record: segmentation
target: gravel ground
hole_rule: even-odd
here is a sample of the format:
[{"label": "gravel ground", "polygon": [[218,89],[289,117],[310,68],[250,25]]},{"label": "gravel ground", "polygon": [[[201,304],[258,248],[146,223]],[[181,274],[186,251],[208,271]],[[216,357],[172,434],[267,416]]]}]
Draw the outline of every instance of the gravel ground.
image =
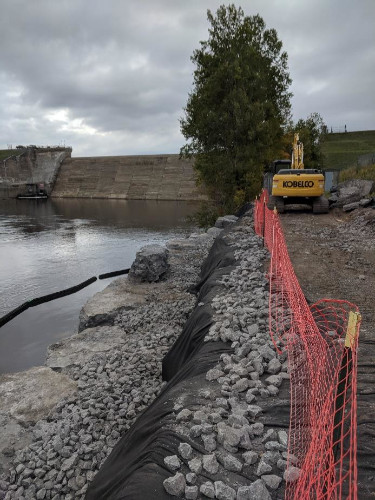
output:
[{"label": "gravel ground", "polygon": [[[183,439],[175,455],[165,457],[165,465],[172,473],[163,485],[168,493],[190,499],[216,498],[220,500],[249,499],[266,500],[283,498],[285,480],[295,481],[300,470],[292,465],[287,471],[287,431],[278,425],[277,409],[280,399],[287,400],[289,374],[285,356],[278,356],[267,332],[268,294],[264,270],[267,253],[253,230],[252,217],[244,216],[224,238],[232,246],[238,264],[229,275],[223,277],[211,305],[214,311],[214,322],[205,340],[229,342],[234,354],[221,354],[216,366],[207,372],[203,397],[205,403],[193,412],[176,401],[175,425]],[[34,442],[27,448],[17,453],[9,476],[0,481],[0,499],[82,499],[91,480],[120,437],[163,388],[161,377],[161,360],[180,332],[195,303],[195,298],[186,290],[198,281],[199,268],[219,230],[211,230],[210,235],[195,234],[181,244],[171,243],[170,270],[168,278],[148,294],[146,303],[119,314],[112,328],[123,330],[123,339],[116,352],[95,354],[86,365],[70,367],[62,370],[78,382],[78,392],[60,403],[51,417],[38,422],[34,430]],[[198,443],[194,451],[188,441]]]},{"label": "gravel ground", "polygon": [[[176,402],[174,427],[182,438],[175,455],[165,457],[165,465],[170,471],[170,477],[164,481],[164,488],[170,494],[188,499],[215,498],[222,500],[266,500],[283,498],[285,482],[298,479],[299,471],[294,458],[287,455],[287,432],[278,421],[278,404],[287,407],[289,380],[285,355],[278,356],[268,334],[268,286],[265,276],[267,253],[253,230],[253,220],[249,215],[242,218],[224,237],[234,250],[237,263],[232,272],[222,278],[211,304],[214,322],[205,340],[209,342],[223,341],[231,345],[234,354],[222,354],[214,367],[207,372],[200,396],[200,404],[193,410],[185,408],[182,400]],[[60,403],[53,415],[34,426],[34,443],[17,454],[8,476],[0,479],[0,499],[82,499],[91,480],[118,440],[162,389],[161,363],[164,356],[180,333],[195,304],[195,298],[187,290],[198,281],[200,267],[219,231],[212,229],[210,235],[195,234],[182,242],[172,242],[170,246],[170,273],[157,289],[151,286],[145,303],[118,314],[112,327],[123,331],[123,338],[115,352],[95,354],[85,365],[69,367],[62,370],[78,383],[78,392]],[[373,304],[371,298],[374,287],[374,247],[375,229],[371,212],[361,210],[348,216],[337,211],[317,218],[309,214],[286,213],[282,220],[292,260],[304,291],[311,302],[323,297],[342,298],[356,302],[364,311],[363,334],[365,339],[373,342]],[[363,499],[371,492],[371,487],[360,485]],[[361,481],[372,482],[367,470],[367,476],[360,474]],[[366,393],[366,385],[359,377],[359,388]],[[366,414],[371,410],[367,401],[362,404]],[[287,458],[292,466],[287,469]]]},{"label": "gravel ground", "polygon": [[[9,475],[0,479],[0,498],[11,499],[61,499],[70,500],[83,498],[89,483],[122,434],[129,428],[136,418],[150,403],[160,391],[163,385],[161,377],[161,360],[180,332],[195,303],[195,297],[186,290],[197,282],[201,264],[213,242],[213,238],[197,234],[185,241],[188,251],[172,251],[170,257],[171,269],[166,281],[160,283],[156,293],[154,284],[151,288],[145,304],[121,313],[116,320],[115,328],[124,330],[122,342],[114,352],[94,355],[88,364],[71,367],[62,370],[78,382],[78,392],[58,405],[54,413],[47,419],[39,421],[34,428],[33,444],[17,453]],[[113,327],[103,327],[103,336],[106,328]]]},{"label": "gravel ground", "polygon": [[[177,431],[194,445],[194,454],[189,443],[182,441],[176,455],[165,458],[165,465],[171,469],[171,477],[164,481],[164,487],[170,494],[192,499],[201,498],[215,498],[225,500],[242,500],[249,499],[266,500],[284,498],[285,479],[293,481],[298,478],[299,468],[292,466],[287,469],[287,433],[278,421],[276,409],[275,427],[271,426],[265,415],[272,413],[272,407],[276,407],[281,397],[286,398],[289,377],[285,355],[278,356],[268,334],[268,284],[264,274],[264,266],[267,253],[258,237],[254,234],[252,217],[244,217],[224,238],[231,245],[238,263],[234,270],[219,282],[219,290],[210,304],[214,310],[214,323],[204,341],[228,341],[234,350],[233,354],[221,354],[216,366],[207,372],[206,379],[210,384],[203,389],[206,404],[202,404],[193,411],[181,405],[176,415]],[[288,457],[293,464],[294,457]]]},{"label": "gravel ground", "polygon": [[304,294],[311,303],[323,298],[342,299],[357,304],[362,315],[362,322],[359,336],[357,393],[358,401],[358,497],[362,500],[375,498],[375,403],[373,383],[375,372],[375,310],[374,301],[375,279],[375,212],[374,208],[356,209],[348,215],[338,209],[331,210],[329,214],[316,216],[308,212],[291,211],[281,216],[281,220],[292,263]]}]

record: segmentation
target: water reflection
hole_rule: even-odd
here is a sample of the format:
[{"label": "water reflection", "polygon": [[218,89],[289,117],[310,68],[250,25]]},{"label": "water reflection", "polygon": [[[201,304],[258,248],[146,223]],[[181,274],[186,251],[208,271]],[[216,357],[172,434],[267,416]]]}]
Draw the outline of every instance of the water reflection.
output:
[{"label": "water reflection", "polygon": [[[0,315],[4,314],[27,300],[72,286],[93,276],[130,266],[138,249],[145,244],[161,242],[190,231],[185,218],[196,209],[196,203],[147,201],[52,199],[46,201],[16,200],[0,201],[0,278],[1,282]],[[101,281],[74,295],[31,309],[0,329],[0,372],[20,370],[43,362],[46,346],[73,331],[77,325],[79,311],[84,302],[97,291],[109,284]]]}]

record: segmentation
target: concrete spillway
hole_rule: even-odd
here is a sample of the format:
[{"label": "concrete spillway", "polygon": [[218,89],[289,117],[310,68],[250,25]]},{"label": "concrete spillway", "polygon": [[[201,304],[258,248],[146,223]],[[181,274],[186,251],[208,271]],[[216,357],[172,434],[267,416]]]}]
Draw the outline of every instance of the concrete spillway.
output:
[{"label": "concrete spillway", "polygon": [[193,160],[181,160],[178,154],[172,155],[129,156],[94,157],[66,158],[62,164],[52,193],[52,197],[95,198],[128,199],[133,200],[139,199],[158,200],[201,200],[206,198],[202,191],[196,187],[196,175],[193,169]]}]

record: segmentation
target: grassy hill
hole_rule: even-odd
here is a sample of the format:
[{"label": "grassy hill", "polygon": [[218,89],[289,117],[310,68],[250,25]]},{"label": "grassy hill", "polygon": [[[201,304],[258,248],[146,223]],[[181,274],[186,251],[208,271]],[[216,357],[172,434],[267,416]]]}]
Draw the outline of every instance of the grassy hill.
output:
[{"label": "grassy hill", "polygon": [[326,159],[324,163],[324,169],[340,169],[357,166],[358,156],[372,153],[375,158],[375,130],[373,131],[364,131],[327,134],[326,138],[323,145],[323,149]]},{"label": "grassy hill", "polygon": [[7,149],[3,150],[0,150],[0,161],[3,160],[8,157],[14,155],[18,155],[22,153],[22,150],[16,149]]}]

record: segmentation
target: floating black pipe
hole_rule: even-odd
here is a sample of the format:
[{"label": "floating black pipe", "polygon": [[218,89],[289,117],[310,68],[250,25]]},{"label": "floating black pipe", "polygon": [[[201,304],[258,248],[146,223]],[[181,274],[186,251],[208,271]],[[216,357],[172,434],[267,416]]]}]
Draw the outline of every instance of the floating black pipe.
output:
[{"label": "floating black pipe", "polygon": [[130,268],[126,269],[125,269],[108,273],[102,274],[98,277],[100,280],[125,274],[128,274],[130,270]]}]

